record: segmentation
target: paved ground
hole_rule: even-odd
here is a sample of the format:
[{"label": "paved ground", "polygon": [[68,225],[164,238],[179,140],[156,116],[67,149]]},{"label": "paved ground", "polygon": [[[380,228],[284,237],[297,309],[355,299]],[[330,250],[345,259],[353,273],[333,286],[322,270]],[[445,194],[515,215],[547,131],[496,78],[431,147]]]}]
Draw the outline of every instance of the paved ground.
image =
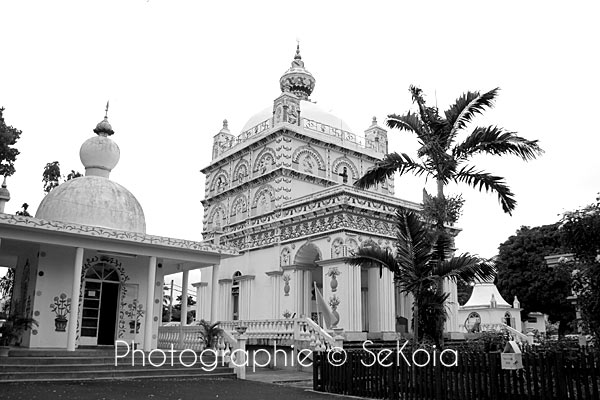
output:
[{"label": "paved ground", "polygon": [[118,399],[139,400],[202,400],[206,399],[235,400],[267,400],[284,398],[289,399],[322,399],[333,400],[347,397],[316,393],[302,388],[248,380],[212,379],[146,379],[142,380],[92,381],[77,383],[62,383],[50,382],[28,383],[11,383],[3,384],[0,388],[0,399],[5,400],[58,400],[114,400]]},{"label": "paved ground", "polygon": [[259,382],[279,384],[307,389],[312,389],[313,385],[313,377],[312,372],[303,372],[292,370],[276,370],[265,368],[258,368],[254,371],[248,367],[247,372],[246,379]]}]

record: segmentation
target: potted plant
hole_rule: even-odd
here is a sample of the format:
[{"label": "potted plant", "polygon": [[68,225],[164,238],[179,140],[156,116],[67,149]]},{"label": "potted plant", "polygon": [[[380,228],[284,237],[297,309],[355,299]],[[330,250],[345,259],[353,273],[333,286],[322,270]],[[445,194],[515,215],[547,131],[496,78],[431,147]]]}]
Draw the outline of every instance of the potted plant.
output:
[{"label": "potted plant", "polygon": [[223,335],[223,329],[219,327],[220,321],[212,324],[203,319],[197,322],[197,323],[201,330],[201,338],[204,342],[205,348],[208,349],[214,349],[218,342],[219,337]]},{"label": "potted plant", "polygon": [[0,356],[7,356],[10,348],[20,336],[23,331],[30,329],[34,326],[38,326],[38,323],[34,319],[26,317],[22,317],[12,314],[4,321],[0,327]]},{"label": "potted plant", "polygon": [[65,332],[68,320],[67,321],[67,314],[70,314],[71,298],[67,298],[67,294],[61,292],[60,296],[53,297],[54,302],[50,304],[50,310],[56,314],[55,323],[55,330],[58,332]]}]

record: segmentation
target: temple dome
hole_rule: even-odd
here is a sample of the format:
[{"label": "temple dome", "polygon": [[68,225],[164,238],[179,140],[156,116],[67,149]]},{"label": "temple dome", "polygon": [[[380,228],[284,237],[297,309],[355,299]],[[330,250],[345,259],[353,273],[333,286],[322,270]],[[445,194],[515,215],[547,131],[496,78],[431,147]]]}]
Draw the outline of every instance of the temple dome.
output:
[{"label": "temple dome", "polygon": [[[301,100],[300,103],[300,117],[315,121],[336,128],[353,133],[354,132],[350,126],[342,119],[324,110],[316,104],[309,101]],[[272,117],[273,115],[273,106],[264,109],[252,116],[246,123],[242,129],[242,133]]]},{"label": "temple dome", "polygon": [[91,175],[72,179],[58,186],[45,196],[37,210],[35,217],[41,219],[50,220],[122,230],[141,233],[145,233],[146,229],[144,213],[141,206],[135,197],[124,187],[104,177]]},{"label": "temple dome", "polygon": [[125,188],[109,179],[110,172],[118,163],[120,156],[119,146],[107,136],[115,134],[106,117],[95,127],[94,132],[98,135],[85,141],[80,149],[80,159],[86,170],[85,176],[73,179],[63,183],[48,193],[39,205],[35,218],[108,228],[140,233],[145,233],[146,229],[144,213],[141,206],[135,197]]}]

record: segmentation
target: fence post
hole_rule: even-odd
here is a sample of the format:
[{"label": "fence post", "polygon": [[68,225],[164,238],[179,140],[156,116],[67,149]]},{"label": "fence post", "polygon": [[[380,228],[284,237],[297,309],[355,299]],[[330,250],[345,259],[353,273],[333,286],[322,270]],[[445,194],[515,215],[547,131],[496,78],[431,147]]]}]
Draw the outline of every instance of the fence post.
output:
[{"label": "fence post", "polygon": [[315,350],[313,353],[313,390],[318,391],[322,390],[321,389],[320,385],[319,376],[322,376],[322,371],[320,374],[320,370],[322,367],[321,352]]},{"label": "fence post", "polygon": [[444,400],[444,394],[442,388],[442,368],[443,367],[435,365],[437,366],[433,366],[434,370],[435,388],[436,400]]},{"label": "fence post", "polygon": [[499,372],[496,364],[497,360],[494,353],[488,353],[489,371],[490,395],[490,400],[496,400],[499,398],[497,381],[498,383],[498,376]]}]

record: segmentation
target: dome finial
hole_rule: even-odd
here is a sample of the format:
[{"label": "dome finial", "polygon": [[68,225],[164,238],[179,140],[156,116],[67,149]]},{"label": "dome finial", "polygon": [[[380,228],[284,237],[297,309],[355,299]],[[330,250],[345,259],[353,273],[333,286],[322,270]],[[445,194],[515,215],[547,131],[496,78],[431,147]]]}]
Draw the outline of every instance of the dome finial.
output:
[{"label": "dome finial", "polygon": [[308,100],[315,86],[315,80],[311,73],[306,70],[300,54],[299,40],[297,38],[297,47],[295,56],[291,63],[291,66],[280,79],[280,87],[282,91],[294,94],[303,100]]},{"label": "dome finial", "polygon": [[106,137],[114,134],[112,127],[108,121],[107,116],[109,105],[109,101],[107,101],[107,103],[105,111],[105,115],[104,120],[97,124],[97,125],[95,129],[93,130],[97,135]]},{"label": "dome finial", "polygon": [[297,45],[296,54],[294,58],[300,60],[301,60],[300,50],[299,43],[299,39],[295,39],[297,40]]}]

